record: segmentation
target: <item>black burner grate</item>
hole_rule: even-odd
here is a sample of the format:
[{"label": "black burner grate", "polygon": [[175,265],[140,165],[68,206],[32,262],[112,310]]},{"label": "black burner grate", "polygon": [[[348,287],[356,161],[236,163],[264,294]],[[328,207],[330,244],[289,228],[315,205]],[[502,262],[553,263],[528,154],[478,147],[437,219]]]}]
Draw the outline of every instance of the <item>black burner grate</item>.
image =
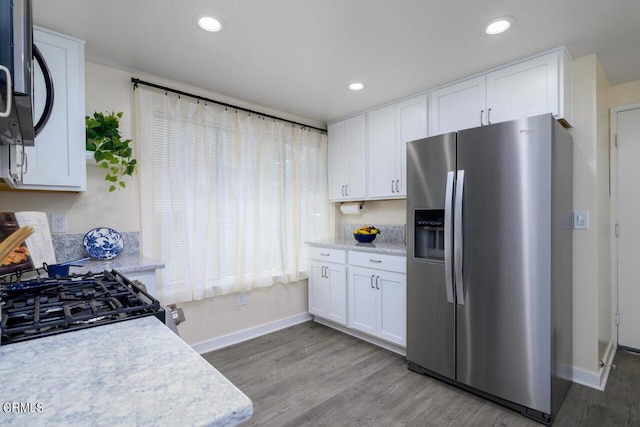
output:
[{"label": "black burner grate", "polygon": [[31,339],[145,316],[154,315],[164,322],[165,312],[158,301],[117,271],[113,270],[95,274],[90,273],[63,278],[42,278],[5,284],[2,288],[2,345]]}]

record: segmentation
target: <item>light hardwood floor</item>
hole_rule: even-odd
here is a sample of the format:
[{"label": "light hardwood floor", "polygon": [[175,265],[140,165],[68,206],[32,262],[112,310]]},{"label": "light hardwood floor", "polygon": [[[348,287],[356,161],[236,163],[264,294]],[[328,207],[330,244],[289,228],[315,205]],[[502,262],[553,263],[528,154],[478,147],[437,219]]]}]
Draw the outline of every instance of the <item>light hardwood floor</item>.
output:
[{"label": "light hardwood floor", "polygon": [[[311,321],[204,355],[206,359],[250,398],[254,405],[254,415],[244,426],[531,426],[542,426],[518,413],[436,380],[407,370],[406,358]],[[615,358],[617,369],[612,371],[605,392],[573,384],[553,426],[640,426],[640,356],[619,351]]]}]

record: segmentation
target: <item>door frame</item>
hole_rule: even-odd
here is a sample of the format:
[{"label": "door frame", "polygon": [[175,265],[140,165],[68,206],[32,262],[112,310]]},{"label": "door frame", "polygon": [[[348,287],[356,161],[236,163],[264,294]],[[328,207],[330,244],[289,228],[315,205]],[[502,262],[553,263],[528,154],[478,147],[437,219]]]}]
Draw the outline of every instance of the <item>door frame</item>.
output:
[{"label": "door frame", "polygon": [[610,177],[609,182],[611,202],[611,208],[610,212],[611,218],[610,224],[611,258],[612,302],[612,313],[614,313],[614,322],[612,322],[612,333],[614,348],[619,348],[619,307],[618,256],[618,240],[616,234],[616,229],[619,221],[618,212],[618,156],[617,145],[618,123],[617,117],[619,113],[631,110],[640,109],[640,103],[634,103],[610,108]]}]

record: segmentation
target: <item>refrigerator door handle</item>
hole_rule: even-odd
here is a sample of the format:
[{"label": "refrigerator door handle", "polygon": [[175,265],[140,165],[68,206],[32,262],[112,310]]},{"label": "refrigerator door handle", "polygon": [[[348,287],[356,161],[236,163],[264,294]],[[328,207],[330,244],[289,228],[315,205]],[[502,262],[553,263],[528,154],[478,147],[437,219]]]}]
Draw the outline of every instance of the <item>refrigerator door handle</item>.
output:
[{"label": "refrigerator door handle", "polygon": [[455,276],[456,298],[458,305],[464,305],[465,301],[464,295],[463,272],[463,225],[462,221],[463,217],[464,174],[464,170],[457,170],[454,216],[454,256]]},{"label": "refrigerator door handle", "polygon": [[453,290],[452,255],[451,251],[452,243],[452,235],[451,231],[452,219],[453,198],[454,176],[454,172],[450,170],[447,174],[445,197],[445,209],[444,232],[444,254],[445,276],[445,282],[447,302],[450,303],[454,303],[453,294]]}]

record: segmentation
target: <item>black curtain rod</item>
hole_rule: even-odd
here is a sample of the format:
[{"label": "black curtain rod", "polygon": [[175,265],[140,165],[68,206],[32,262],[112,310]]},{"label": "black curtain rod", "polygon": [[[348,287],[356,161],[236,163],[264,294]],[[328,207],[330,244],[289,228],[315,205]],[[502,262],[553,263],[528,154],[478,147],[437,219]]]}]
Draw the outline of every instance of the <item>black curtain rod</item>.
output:
[{"label": "black curtain rod", "polygon": [[316,130],[323,133],[327,132],[326,130],[294,121],[271,115],[234,105],[208,98],[186,92],[160,85],[135,78],[130,78],[134,86],[134,90],[140,84],[180,95],[187,96],[202,101],[214,103],[226,107],[277,120],[289,123],[303,127]]}]

